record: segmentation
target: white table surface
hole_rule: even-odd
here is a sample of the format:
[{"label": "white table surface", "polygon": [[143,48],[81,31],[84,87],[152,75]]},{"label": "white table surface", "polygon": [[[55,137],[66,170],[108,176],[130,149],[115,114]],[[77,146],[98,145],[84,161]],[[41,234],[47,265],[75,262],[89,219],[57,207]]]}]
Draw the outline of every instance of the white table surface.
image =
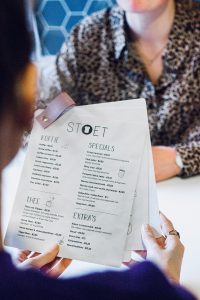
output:
[{"label": "white table surface", "polygon": [[[173,221],[175,228],[181,233],[181,239],[185,246],[185,252],[181,275],[181,283],[200,298],[200,244],[199,240],[200,234],[200,176],[196,176],[188,179],[182,179],[176,178],[157,184],[158,192],[159,206],[161,211],[167,215]],[[5,170],[3,176],[3,204],[2,208],[3,216],[3,234],[5,232],[13,203],[20,174],[25,155],[21,150],[15,159]],[[94,272],[101,272],[105,270],[110,270],[113,268],[88,263],[77,261],[73,261],[69,268],[64,273],[62,276],[66,278]],[[7,250],[13,254],[14,252],[12,248]]]}]

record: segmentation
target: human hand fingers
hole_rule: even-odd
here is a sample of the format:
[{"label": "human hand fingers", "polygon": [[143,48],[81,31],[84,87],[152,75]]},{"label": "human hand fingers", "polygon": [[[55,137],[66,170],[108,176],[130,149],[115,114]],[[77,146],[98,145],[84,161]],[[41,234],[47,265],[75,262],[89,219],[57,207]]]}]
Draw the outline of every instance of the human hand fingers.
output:
[{"label": "human hand fingers", "polygon": [[165,236],[161,236],[157,238],[156,237],[157,244],[162,248],[166,247],[165,246],[166,241],[166,237]]},{"label": "human hand fingers", "polygon": [[150,225],[147,224],[142,226],[142,237],[145,247],[146,245],[147,253],[150,250],[155,249],[153,250],[157,250],[159,249],[159,245],[158,245],[152,229]]},{"label": "human hand fingers", "polygon": [[131,258],[132,259],[128,262],[123,262],[123,266],[124,265],[130,268],[131,267],[135,264],[139,262],[138,261]]},{"label": "human hand fingers", "polygon": [[30,255],[31,251],[27,250],[24,250],[20,251],[17,258],[17,262],[21,263],[25,261],[25,259],[26,261],[29,255]]},{"label": "human hand fingers", "polygon": [[57,278],[58,277],[66,270],[71,263],[73,261],[70,259],[64,258],[60,258],[55,262],[54,263],[52,267],[47,270],[46,271],[47,275],[49,275],[49,276]]},{"label": "human hand fingers", "polygon": [[160,213],[161,227],[164,234],[166,236],[168,235],[170,231],[174,229],[173,223],[161,212]]},{"label": "human hand fingers", "polygon": [[59,251],[59,247],[60,246],[56,245],[55,246],[46,252],[42,254],[34,253],[31,254],[31,257],[27,258],[23,263],[22,261],[21,267],[26,266],[26,267],[28,266],[40,269],[41,268],[47,264],[53,262],[56,257]]},{"label": "human hand fingers", "polygon": [[147,254],[147,251],[145,250],[134,250],[134,252],[138,254],[141,258],[145,259]]},{"label": "human hand fingers", "polygon": [[53,269],[53,266],[57,264],[61,258],[60,257],[56,257],[54,260],[49,263],[46,264],[39,269],[44,273],[48,273],[49,272],[52,267]]},{"label": "human hand fingers", "polygon": [[124,262],[122,263],[128,267],[131,267],[133,264],[143,261],[145,258],[146,260],[147,252],[146,250],[135,250],[131,252],[131,257],[130,261],[126,262]]},{"label": "human hand fingers", "polygon": [[[179,236],[175,234],[176,235],[171,235],[170,232],[174,230],[174,227],[172,222],[161,212],[160,213],[161,225],[164,235],[165,233],[166,239],[166,249],[171,250],[173,250],[177,252],[179,256],[183,256],[184,250],[184,245],[181,243],[180,238]],[[176,234],[176,229],[175,232]]]},{"label": "human hand fingers", "polygon": [[40,253],[27,250],[24,250],[20,251],[17,258],[17,262],[21,263],[20,264],[28,260],[29,259],[37,256],[41,254]]}]

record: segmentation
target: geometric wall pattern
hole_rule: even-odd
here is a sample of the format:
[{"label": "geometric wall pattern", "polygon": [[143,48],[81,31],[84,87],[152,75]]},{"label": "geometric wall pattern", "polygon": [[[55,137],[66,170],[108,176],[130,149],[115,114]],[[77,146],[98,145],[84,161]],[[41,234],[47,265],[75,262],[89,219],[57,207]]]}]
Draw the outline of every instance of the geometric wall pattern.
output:
[{"label": "geometric wall pattern", "polygon": [[[57,54],[63,42],[67,39],[72,28],[86,16],[92,14],[92,13],[105,8],[111,6],[116,3],[116,0],[36,0],[36,15],[37,25],[39,32],[42,49],[42,54]],[[189,1],[187,0],[181,0],[184,1]],[[195,1],[200,2],[200,0]]]},{"label": "geometric wall pattern", "polygon": [[72,28],[78,23],[86,16],[92,14],[92,13],[113,5],[117,1],[113,0],[37,0],[36,11],[36,16],[37,24],[41,42],[42,50],[43,54],[56,54],[59,50],[63,42],[67,39]]}]

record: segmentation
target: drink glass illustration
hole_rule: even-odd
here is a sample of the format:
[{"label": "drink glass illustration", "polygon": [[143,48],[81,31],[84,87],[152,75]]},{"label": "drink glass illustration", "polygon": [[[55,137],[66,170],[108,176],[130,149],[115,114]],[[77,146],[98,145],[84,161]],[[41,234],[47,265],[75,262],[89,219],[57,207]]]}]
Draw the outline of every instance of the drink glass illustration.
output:
[{"label": "drink glass illustration", "polygon": [[49,208],[53,206],[53,202],[55,198],[54,197],[50,197],[50,199],[46,201],[46,207],[50,207]]},{"label": "drink glass illustration", "polygon": [[123,178],[125,174],[125,170],[121,168],[120,168],[118,172],[118,177]]}]

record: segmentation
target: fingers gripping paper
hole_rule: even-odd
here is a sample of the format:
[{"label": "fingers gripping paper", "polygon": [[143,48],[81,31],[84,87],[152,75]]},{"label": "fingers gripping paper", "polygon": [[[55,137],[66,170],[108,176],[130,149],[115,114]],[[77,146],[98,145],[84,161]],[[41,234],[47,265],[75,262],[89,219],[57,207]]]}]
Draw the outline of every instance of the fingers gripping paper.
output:
[{"label": "fingers gripping paper", "polygon": [[47,250],[54,243],[60,243],[59,256],[118,267],[125,260],[129,260],[131,256],[131,250],[138,250],[143,249],[140,231],[142,223],[149,223],[159,232],[159,218],[156,193],[145,99],[133,100],[76,107],[73,107],[45,129],[35,120],[17,193],[5,240],[6,245],[39,252]]}]

